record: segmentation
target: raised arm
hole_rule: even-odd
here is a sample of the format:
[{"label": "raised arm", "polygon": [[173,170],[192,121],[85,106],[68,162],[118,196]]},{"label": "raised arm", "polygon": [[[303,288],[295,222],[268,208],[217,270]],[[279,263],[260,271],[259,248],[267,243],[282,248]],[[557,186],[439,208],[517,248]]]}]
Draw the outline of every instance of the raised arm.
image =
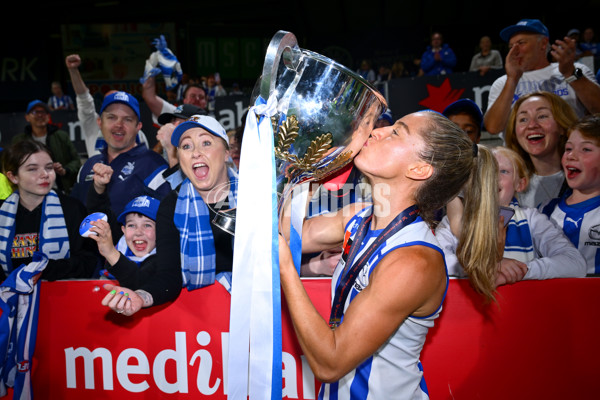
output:
[{"label": "raised arm", "polygon": [[73,54],[67,56],[65,60],[66,66],[70,76],[72,85],[74,90],[77,95],[82,95],[86,93],[88,89],[83,80],[80,73],[79,68],[81,64],[81,60],[79,54]]},{"label": "raised arm", "polygon": [[153,115],[158,116],[162,113],[163,105],[164,100],[157,95],[156,86],[156,77],[148,77],[145,81],[142,86],[142,96],[145,102],[149,108]]}]

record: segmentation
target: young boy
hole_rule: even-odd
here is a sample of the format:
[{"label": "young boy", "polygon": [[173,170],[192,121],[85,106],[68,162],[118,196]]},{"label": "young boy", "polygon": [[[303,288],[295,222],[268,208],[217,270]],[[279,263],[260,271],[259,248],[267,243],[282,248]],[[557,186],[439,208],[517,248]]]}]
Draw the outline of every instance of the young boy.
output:
[{"label": "young boy", "polygon": [[560,226],[561,226],[566,235],[582,254],[587,261],[587,275],[600,274],[600,114],[585,116],[568,129],[568,139],[562,159],[562,164],[569,189],[561,198],[554,199],[539,208]]}]

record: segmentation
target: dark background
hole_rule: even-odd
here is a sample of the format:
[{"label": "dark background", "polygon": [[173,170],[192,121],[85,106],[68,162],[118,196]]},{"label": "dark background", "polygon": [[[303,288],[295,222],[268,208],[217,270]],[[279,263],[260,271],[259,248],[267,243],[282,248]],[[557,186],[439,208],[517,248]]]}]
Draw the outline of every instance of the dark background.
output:
[{"label": "dark background", "polygon": [[[539,18],[548,26],[552,41],[563,37],[570,28],[584,29],[591,25],[599,35],[600,0],[579,1],[551,6],[549,2],[464,0],[448,1],[402,1],[380,0],[365,1],[317,0],[291,1],[224,1],[166,2],[93,0],[85,1],[59,1],[43,3],[21,2],[10,3],[10,12],[5,12],[0,31],[2,35],[2,59],[0,74],[0,112],[23,112],[26,104],[33,98],[47,99],[50,94],[50,81],[57,80],[63,82],[69,94],[68,75],[65,66],[61,27],[66,25],[111,24],[134,26],[141,23],[157,25],[156,33],[148,36],[148,42],[161,33],[160,26],[165,23],[174,23],[174,38],[170,38],[169,47],[175,49],[184,71],[196,75],[204,74],[193,64],[196,56],[194,44],[200,37],[240,39],[251,37],[261,42],[263,51],[257,52],[261,66],[267,44],[275,32],[282,30],[293,32],[298,39],[300,47],[328,56],[354,70],[363,58],[371,59],[375,70],[382,63],[391,65],[395,60],[401,60],[411,68],[413,59],[419,58],[429,42],[429,36],[435,30],[442,32],[445,40],[456,53],[458,60],[457,72],[466,71],[482,35],[489,35],[504,57],[507,51],[499,36],[500,30],[522,18]],[[33,79],[25,73],[7,73],[7,56],[12,61],[34,56],[41,66]],[[237,81],[246,91],[251,91],[260,71],[252,69],[221,75],[225,86]],[[140,77],[143,71],[144,59],[139,59]],[[148,55],[155,49],[148,45]]]}]

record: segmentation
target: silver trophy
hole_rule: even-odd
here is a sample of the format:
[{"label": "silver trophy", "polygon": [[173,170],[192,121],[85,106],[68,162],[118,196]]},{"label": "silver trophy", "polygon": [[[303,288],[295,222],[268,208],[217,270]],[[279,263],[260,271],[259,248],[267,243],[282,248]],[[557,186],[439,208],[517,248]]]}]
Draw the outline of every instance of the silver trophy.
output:
[{"label": "silver trophy", "polygon": [[[310,181],[321,181],[343,168],[356,156],[368,138],[378,117],[387,109],[387,102],[381,93],[359,75],[342,65],[320,54],[300,48],[293,33],[279,30],[271,40],[266,54],[262,73],[252,94],[251,104],[275,96],[277,100],[277,114],[272,117],[279,198],[279,210],[297,185]],[[235,225],[235,209],[217,213],[212,222],[233,235]]]}]

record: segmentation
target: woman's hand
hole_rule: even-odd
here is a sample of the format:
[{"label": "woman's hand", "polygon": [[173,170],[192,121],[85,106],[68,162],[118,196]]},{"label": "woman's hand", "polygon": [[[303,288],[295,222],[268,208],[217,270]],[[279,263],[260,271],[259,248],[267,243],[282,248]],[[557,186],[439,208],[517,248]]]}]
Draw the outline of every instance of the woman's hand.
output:
[{"label": "woman's hand", "polygon": [[130,289],[111,284],[104,284],[103,286],[108,292],[102,300],[101,304],[110,308],[117,313],[127,316],[133,315],[143,307],[143,299],[134,291]]}]

